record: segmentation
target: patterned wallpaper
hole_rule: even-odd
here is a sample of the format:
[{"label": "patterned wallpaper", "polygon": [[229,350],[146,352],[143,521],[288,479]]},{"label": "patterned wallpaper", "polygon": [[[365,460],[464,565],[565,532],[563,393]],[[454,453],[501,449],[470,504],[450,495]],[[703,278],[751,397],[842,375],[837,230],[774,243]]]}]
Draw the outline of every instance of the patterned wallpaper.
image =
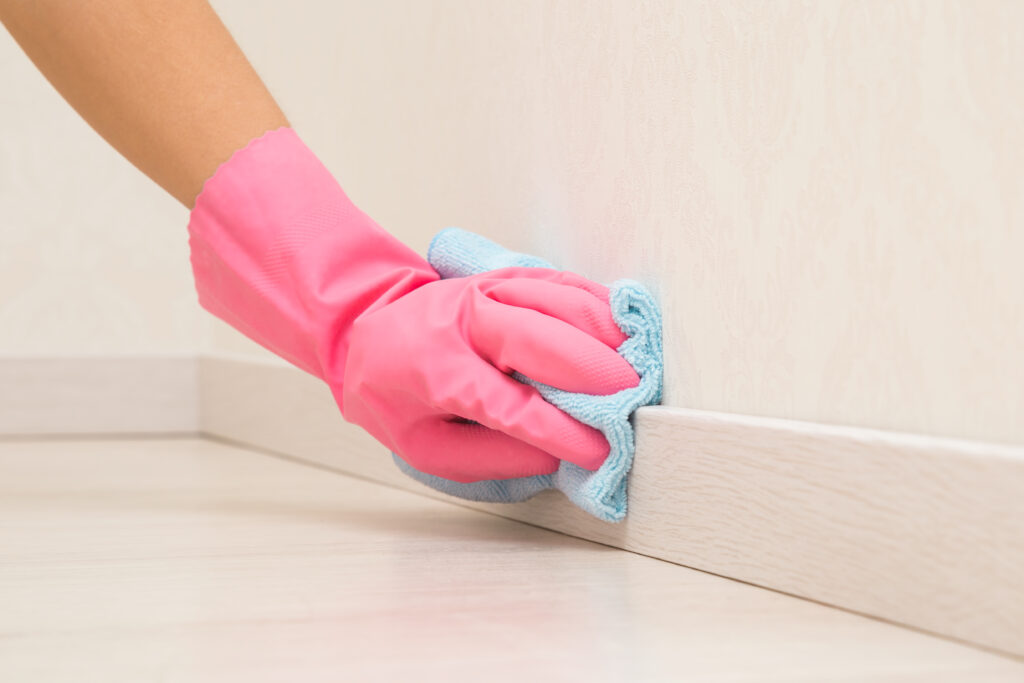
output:
[{"label": "patterned wallpaper", "polygon": [[[666,404],[1017,443],[1024,443],[1024,55],[1024,2],[704,2],[397,0],[290,5],[264,0],[215,0],[214,4],[301,133],[365,211],[421,252],[435,231],[449,224],[471,229],[595,279],[638,278],[657,291],[666,314]],[[29,265],[51,257],[41,241],[25,241],[66,218],[83,216],[127,240],[165,240],[147,275],[159,274],[162,302],[178,311],[179,333],[189,329],[182,226],[137,225],[145,212],[96,208],[114,200],[80,192],[34,216],[21,179],[16,202],[5,180],[3,201],[35,225],[15,247]],[[140,348],[163,334],[154,334],[156,293],[134,290],[103,268],[84,226],[74,250],[98,263],[90,301],[116,320],[119,305],[136,317],[102,344],[132,333]],[[269,356],[231,329],[204,316],[206,348]],[[11,277],[5,262],[0,338],[7,347],[28,337],[10,331]],[[16,143],[15,163],[52,146],[38,129],[33,142]],[[63,122],[61,145],[80,145],[92,133]],[[66,190],[77,157],[62,152]],[[56,295],[25,300],[20,306],[38,310]],[[137,193],[142,181],[119,180]]]}]

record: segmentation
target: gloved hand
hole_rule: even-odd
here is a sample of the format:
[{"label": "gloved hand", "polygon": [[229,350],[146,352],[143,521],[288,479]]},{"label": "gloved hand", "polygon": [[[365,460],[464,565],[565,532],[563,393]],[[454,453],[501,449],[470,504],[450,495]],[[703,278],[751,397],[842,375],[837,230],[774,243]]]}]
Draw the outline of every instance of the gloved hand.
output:
[{"label": "gloved hand", "polygon": [[342,398],[344,417],[359,424],[420,471],[460,482],[549,474],[557,470],[561,459],[594,471],[609,454],[609,444],[601,432],[574,419],[544,399],[536,389],[507,375],[514,370],[535,380],[573,393],[608,394],[639,384],[639,376],[615,350],[626,338],[611,317],[607,288],[576,275],[551,269],[515,267],[426,284],[383,308],[360,317],[353,325]]},{"label": "gloved hand", "polygon": [[542,382],[571,391],[605,394],[638,384],[639,377],[614,349],[625,338],[611,319],[605,287],[570,273],[538,268],[511,268],[471,277],[442,280],[424,259],[385,231],[350,201],[338,183],[291,128],[281,127],[255,139],[218,168],[197,199],[188,224],[191,263],[201,306],[256,342],[327,383],[346,420],[358,424],[422,472],[464,482],[552,473],[562,458],[595,470],[609,453],[602,433],[573,419],[544,400],[535,389],[508,376],[512,368]]}]

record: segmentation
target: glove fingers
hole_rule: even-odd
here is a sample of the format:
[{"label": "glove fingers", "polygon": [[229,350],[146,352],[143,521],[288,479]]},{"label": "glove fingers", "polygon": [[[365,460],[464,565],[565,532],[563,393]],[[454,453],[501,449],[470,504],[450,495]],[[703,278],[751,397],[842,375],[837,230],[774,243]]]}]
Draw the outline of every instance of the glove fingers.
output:
[{"label": "glove fingers", "polygon": [[528,308],[506,305],[483,298],[473,312],[469,334],[474,347],[483,358],[505,373],[515,370],[537,381],[570,392],[597,395],[607,395],[639,384],[639,376],[626,360],[610,347],[569,323]]},{"label": "glove fingers", "polygon": [[454,481],[465,483],[483,480],[497,480],[547,474],[557,471],[560,461],[544,451],[504,433],[479,424],[437,418],[423,421],[410,438],[410,447],[414,451],[402,456],[422,471]]},{"label": "glove fingers", "polygon": [[527,278],[575,287],[589,293],[604,303],[609,304],[610,289],[602,284],[588,279],[570,271],[547,268],[513,266],[491,271],[486,276],[498,276],[503,279],[518,278]]},{"label": "glove fingers", "polygon": [[458,375],[448,375],[450,384],[438,393],[437,407],[453,415],[473,420],[491,429],[505,433],[561,460],[567,460],[589,470],[595,470],[603,463],[610,450],[607,440],[600,431],[573,418],[544,399],[536,388],[518,381],[478,357],[466,360]]},{"label": "glove fingers", "polygon": [[615,350],[628,338],[614,321],[606,293],[603,299],[577,286],[533,277],[517,277],[499,281],[486,288],[487,295],[495,300],[508,305],[531,309],[568,323]]}]

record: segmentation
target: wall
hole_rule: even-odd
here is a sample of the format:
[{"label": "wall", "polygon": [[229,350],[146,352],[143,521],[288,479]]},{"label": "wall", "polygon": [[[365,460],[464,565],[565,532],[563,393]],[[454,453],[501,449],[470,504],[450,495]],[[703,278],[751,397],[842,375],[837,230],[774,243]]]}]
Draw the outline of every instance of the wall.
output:
[{"label": "wall", "polygon": [[[1014,34],[1024,21],[1024,5],[1012,2],[778,2],[405,2],[286,3],[219,0],[217,8],[298,129],[364,210],[421,253],[435,231],[449,224],[472,229],[601,281],[634,276],[656,289],[666,313],[666,404],[1017,443],[1024,443],[1024,228],[1024,47]],[[17,205],[4,181],[4,213],[15,211],[31,227],[4,237],[3,292],[43,264],[52,271],[88,259],[18,305],[0,298],[3,347],[61,346],[54,336],[73,327],[48,321],[48,329],[12,331],[11,323],[36,322],[48,305],[65,305],[72,320],[86,325],[93,305],[101,319],[83,339],[96,348],[187,344],[195,315],[186,282],[184,222],[177,215],[121,206],[120,197],[151,191],[142,176],[112,179],[107,193],[92,197],[115,162],[87,174],[77,171],[66,145],[106,160],[98,136],[62,123],[52,144],[26,112],[17,129],[37,131],[14,159],[31,166],[33,149],[68,161],[36,197],[59,197],[54,206]],[[269,354],[206,315],[205,349],[267,358]],[[66,254],[54,265],[37,235],[44,230],[69,241]],[[85,181],[93,189],[82,197],[72,189]],[[148,284],[140,291],[131,287],[144,273]],[[5,153],[6,177],[16,167]]]},{"label": "wall", "polygon": [[[820,3],[670,2],[403,2],[310,4],[300,14],[280,3],[220,2],[215,4],[299,130],[339,178],[354,200],[385,227],[423,252],[433,232],[449,224],[472,229],[601,281],[633,276],[657,289],[666,313],[666,404],[1008,442],[1024,443],[1024,198],[1024,45],[1014,36],[1024,17],[1021,3],[843,2]],[[217,327],[212,347],[244,352],[251,348],[232,331]]]}]

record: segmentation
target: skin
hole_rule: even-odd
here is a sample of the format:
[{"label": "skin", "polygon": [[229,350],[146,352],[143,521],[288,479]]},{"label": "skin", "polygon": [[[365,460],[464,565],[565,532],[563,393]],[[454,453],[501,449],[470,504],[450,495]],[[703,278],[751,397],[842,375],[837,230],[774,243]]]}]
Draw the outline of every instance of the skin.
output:
[{"label": "skin", "polygon": [[190,210],[204,183],[232,153],[269,129],[291,125],[209,3],[199,0],[0,0],[0,20],[33,62],[71,106],[116,150]]}]

